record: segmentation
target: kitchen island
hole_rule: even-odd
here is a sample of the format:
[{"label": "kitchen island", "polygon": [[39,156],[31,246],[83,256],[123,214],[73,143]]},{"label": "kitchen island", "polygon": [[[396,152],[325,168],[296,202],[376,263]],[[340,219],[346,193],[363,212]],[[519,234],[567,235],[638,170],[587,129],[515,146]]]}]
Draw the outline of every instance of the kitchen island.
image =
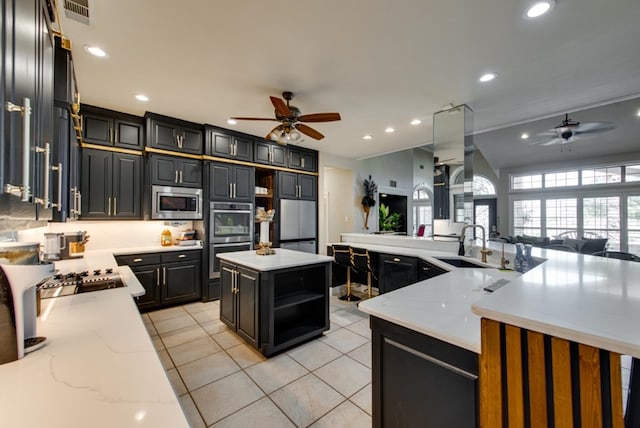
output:
[{"label": "kitchen island", "polygon": [[267,356],[277,353],[320,335],[329,328],[329,300],[328,295],[331,257],[278,248],[273,255],[257,255],[255,251],[244,251],[218,254],[221,261],[221,282],[220,319],[248,343]]},{"label": "kitchen island", "polygon": [[42,300],[42,312],[37,321],[37,334],[47,337],[46,345],[17,361],[0,365],[0,425],[10,427],[38,428],[133,427],[189,427],[132,297],[144,294],[144,289],[129,268],[125,266],[118,267],[110,251],[88,252],[83,259],[56,262],[56,268],[63,270],[89,270],[96,267],[117,269],[125,287]]},{"label": "kitchen island", "polygon": [[[505,419],[515,426],[546,426],[550,423],[578,426],[622,426],[622,407],[620,369],[620,353],[640,357],[640,340],[636,327],[640,321],[640,284],[633,279],[640,277],[640,264],[585,255],[534,248],[534,257],[543,262],[526,274],[500,278],[504,273],[497,269],[451,268],[450,272],[360,303],[359,308],[371,315],[373,354],[373,426],[389,426],[423,417],[427,408],[456,416],[462,413],[466,415],[458,425],[500,427]],[[419,250],[420,240],[404,238],[411,248],[402,247],[402,236],[379,242],[375,236],[362,235],[344,243],[356,246],[383,247],[387,253],[413,251],[417,256],[429,258],[431,250]],[[451,410],[443,397],[456,388],[467,403]],[[481,290],[496,278],[509,282],[492,294]],[[440,387],[446,384],[443,395],[433,394],[423,386],[435,383]],[[501,244],[487,243],[493,253],[489,261],[500,257]],[[398,383],[415,383],[404,396]],[[513,246],[506,245],[507,258],[512,258]],[[428,399],[436,400],[432,406],[425,404]],[[410,367],[399,367],[400,360]],[[479,358],[474,368],[473,355]],[[433,250],[433,241],[425,245]]]}]

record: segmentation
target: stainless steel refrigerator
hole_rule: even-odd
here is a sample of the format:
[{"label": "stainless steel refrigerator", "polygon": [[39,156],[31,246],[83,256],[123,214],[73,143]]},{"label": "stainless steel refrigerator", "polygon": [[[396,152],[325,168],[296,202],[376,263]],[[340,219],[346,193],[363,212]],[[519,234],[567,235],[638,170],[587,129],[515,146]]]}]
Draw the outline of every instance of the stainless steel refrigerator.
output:
[{"label": "stainless steel refrigerator", "polygon": [[280,201],[280,247],[300,251],[312,253],[316,253],[317,225],[317,201],[295,200],[284,199]]}]

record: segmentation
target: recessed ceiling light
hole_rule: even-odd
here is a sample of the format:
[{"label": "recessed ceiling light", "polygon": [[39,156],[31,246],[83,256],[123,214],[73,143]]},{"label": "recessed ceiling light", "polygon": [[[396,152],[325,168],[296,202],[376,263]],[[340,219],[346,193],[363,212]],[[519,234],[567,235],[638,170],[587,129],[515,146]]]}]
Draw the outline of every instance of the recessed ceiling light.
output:
[{"label": "recessed ceiling light", "polygon": [[99,47],[95,46],[90,46],[86,45],[85,47],[84,45],[85,50],[91,54],[98,57],[105,57],[107,56],[106,52]]},{"label": "recessed ceiling light", "polygon": [[529,138],[529,134],[527,133],[522,133],[520,138],[523,139],[527,139]]},{"label": "recessed ceiling light", "polygon": [[421,120],[419,119],[414,119],[410,122],[412,126],[413,125],[417,125],[421,124]]},{"label": "recessed ceiling light", "polygon": [[364,135],[363,138],[365,140],[371,140],[372,138],[372,136],[368,134],[366,135]]},{"label": "recessed ceiling light", "polygon": [[386,133],[392,133],[396,130],[392,127],[387,127],[385,130]]},{"label": "recessed ceiling light", "polygon": [[488,82],[494,80],[497,76],[495,73],[489,72],[484,74],[479,78],[480,83],[481,82]]},{"label": "recessed ceiling light", "polygon": [[637,116],[640,116],[640,108],[637,113]]},{"label": "recessed ceiling light", "polygon": [[539,17],[549,12],[553,7],[555,2],[552,0],[545,0],[543,1],[538,1],[531,5],[526,11],[526,17],[531,19]]},{"label": "recessed ceiling light", "polygon": [[136,97],[135,98],[140,101],[145,102],[149,101],[149,99],[146,95],[142,94],[138,94],[134,96]]},{"label": "recessed ceiling light", "polygon": [[228,124],[233,125],[237,124],[237,121],[233,119],[228,119],[227,122]]}]

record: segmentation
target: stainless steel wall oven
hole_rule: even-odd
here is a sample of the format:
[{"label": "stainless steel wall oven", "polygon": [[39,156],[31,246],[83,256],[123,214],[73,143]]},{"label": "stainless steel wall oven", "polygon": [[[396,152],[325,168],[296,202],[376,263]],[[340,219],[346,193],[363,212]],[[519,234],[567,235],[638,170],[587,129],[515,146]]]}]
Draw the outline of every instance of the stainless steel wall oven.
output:
[{"label": "stainless steel wall oven", "polygon": [[249,250],[253,249],[254,219],[253,204],[249,203],[212,202],[210,206],[209,241],[209,278],[216,278],[220,277],[219,261],[216,257],[219,253]]}]

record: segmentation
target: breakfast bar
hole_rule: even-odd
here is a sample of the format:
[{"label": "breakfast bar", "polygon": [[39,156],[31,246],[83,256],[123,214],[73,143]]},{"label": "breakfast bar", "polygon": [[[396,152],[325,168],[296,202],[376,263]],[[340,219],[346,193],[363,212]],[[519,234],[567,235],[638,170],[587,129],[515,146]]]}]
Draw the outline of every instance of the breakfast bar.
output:
[{"label": "breakfast bar", "polygon": [[[426,420],[455,421],[455,426],[502,426],[507,419],[510,426],[623,426],[623,388],[621,376],[621,355],[640,356],[640,339],[635,328],[640,322],[638,307],[640,286],[634,279],[640,277],[640,263],[534,248],[534,257],[542,263],[524,274],[500,271],[494,261],[501,256],[501,244],[489,242],[491,268],[450,268],[449,272],[360,303],[358,308],[371,315],[373,355],[373,426],[389,426]],[[345,244],[398,254],[410,253],[435,262],[434,241],[425,240],[423,249],[416,238],[359,236],[348,234]],[[483,289],[501,279],[503,286],[490,293]],[[507,244],[505,257],[513,258],[513,247]]]}]

